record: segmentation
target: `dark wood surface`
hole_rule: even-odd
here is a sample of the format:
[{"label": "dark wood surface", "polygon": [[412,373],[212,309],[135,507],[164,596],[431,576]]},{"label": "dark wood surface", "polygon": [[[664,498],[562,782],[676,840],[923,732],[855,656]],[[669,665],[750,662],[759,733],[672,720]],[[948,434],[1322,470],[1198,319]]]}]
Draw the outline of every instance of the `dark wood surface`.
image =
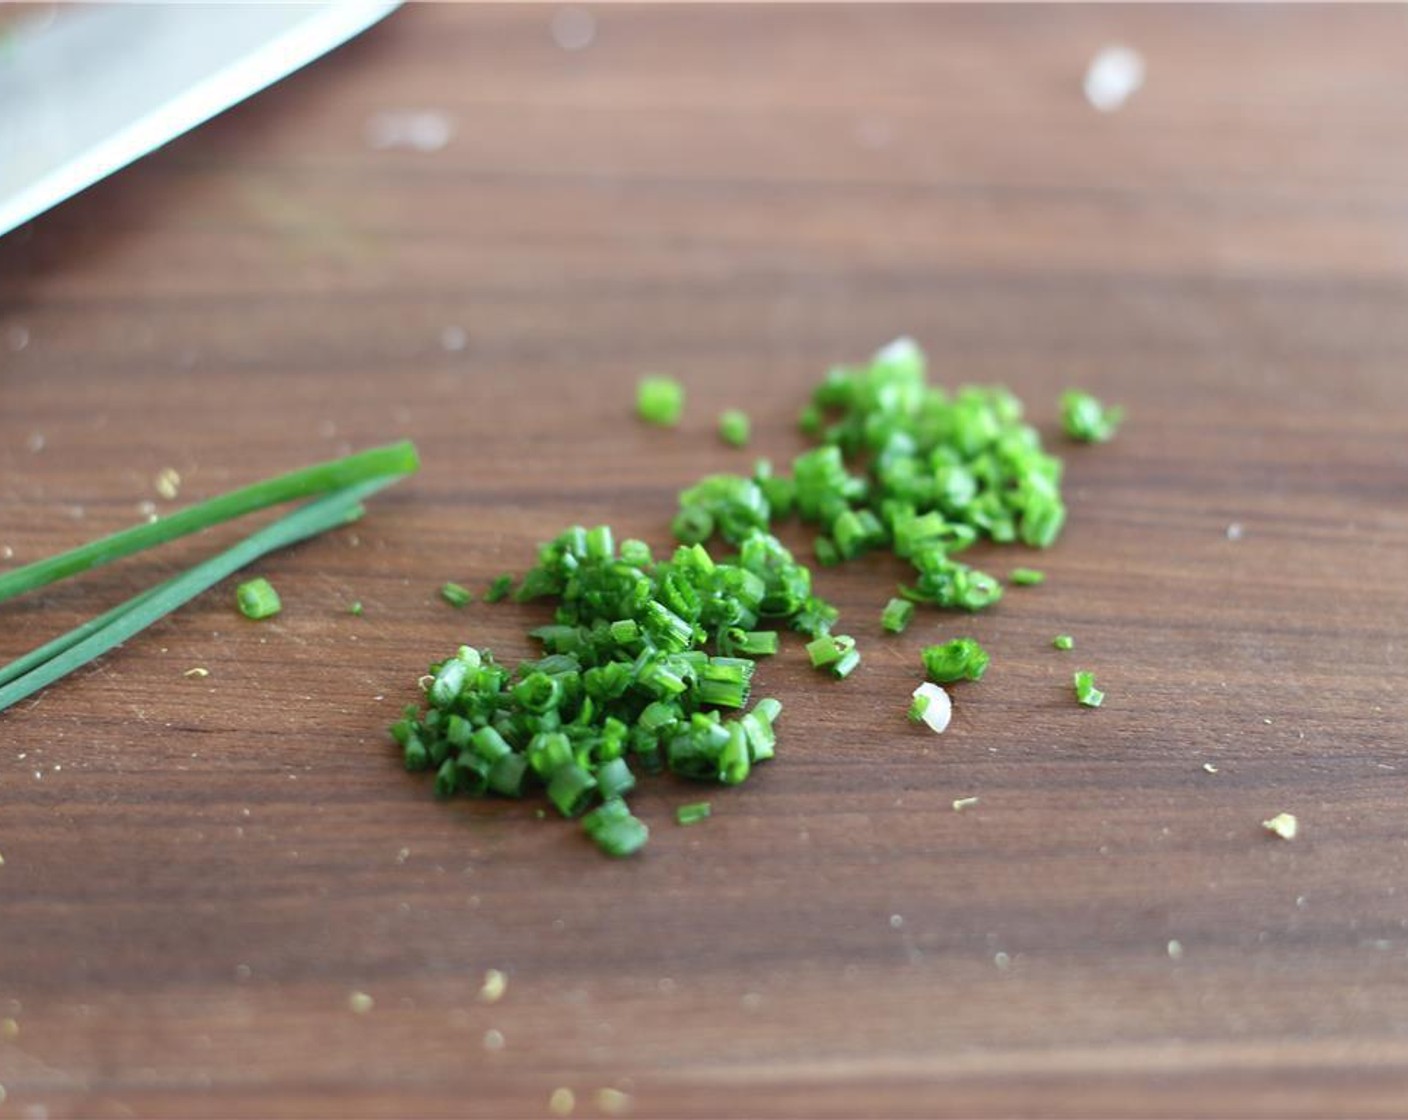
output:
[{"label": "dark wood surface", "polygon": [[[0,548],[13,566],[139,520],[163,467],[181,473],[180,503],[338,453],[408,435],[422,448],[424,473],[375,500],[363,523],[261,562],[287,604],[276,621],[245,622],[226,585],[0,721],[0,1105],[2,1116],[545,1116],[557,1087],[593,1117],[599,1088],[626,1092],[633,1116],[1404,1115],[1408,1089],[1408,29],[1401,8],[604,8],[585,50],[553,42],[554,8],[417,7],[0,242]],[[801,449],[791,421],[820,372],[908,331],[927,347],[937,380],[1007,383],[1052,439],[1059,390],[1078,383],[1130,409],[1113,445],[1065,449],[1071,516],[1067,535],[1039,561],[1050,580],[975,618],[925,614],[903,638],[882,637],[877,615],[902,567],[879,558],[820,574],[867,659],[843,685],[814,676],[795,644],[758,676],[786,705],[781,756],[689,830],[671,816],[697,789],[651,780],[638,802],[655,835],[642,859],[615,864],[530,804],[434,803],[426,779],[402,772],[384,733],[428,662],[467,640],[519,657],[539,607],[448,608],[435,589],[527,567],[536,544],[580,519],[665,544],[676,490],[702,474]],[[8,657],[215,548],[222,531],[3,606],[2,653]],[[986,680],[957,690],[954,726],[939,739],[903,720],[923,643],[971,632],[995,654]],[[1144,52],[1148,84],[1118,114],[1097,114],[1080,94],[1084,67],[1110,41]],[[378,111],[442,111],[455,131],[442,151],[375,150],[363,133]],[[689,415],[677,433],[646,429],[630,418],[636,377],[658,369],[688,383]],[[749,454],[721,447],[712,418],[742,404],[756,420]],[[1072,703],[1071,669],[1095,669],[1109,699],[1096,713]],[[1301,837],[1277,841],[1259,823],[1281,810],[1300,817]],[[476,998],[488,968],[510,977],[502,1001]],[[984,557],[999,572],[1030,558],[1009,550]],[[1073,655],[1048,648],[1059,630],[1077,636]]]}]

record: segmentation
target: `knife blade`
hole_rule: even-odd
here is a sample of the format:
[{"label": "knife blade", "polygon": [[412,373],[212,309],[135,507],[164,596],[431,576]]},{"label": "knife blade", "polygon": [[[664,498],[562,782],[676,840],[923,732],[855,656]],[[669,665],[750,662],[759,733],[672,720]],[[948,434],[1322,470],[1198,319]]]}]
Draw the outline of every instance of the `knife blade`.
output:
[{"label": "knife blade", "polygon": [[0,236],[124,166],[305,65],[368,28],[400,5],[390,0],[335,0],[321,3],[258,3],[59,6],[10,25],[0,45]]}]

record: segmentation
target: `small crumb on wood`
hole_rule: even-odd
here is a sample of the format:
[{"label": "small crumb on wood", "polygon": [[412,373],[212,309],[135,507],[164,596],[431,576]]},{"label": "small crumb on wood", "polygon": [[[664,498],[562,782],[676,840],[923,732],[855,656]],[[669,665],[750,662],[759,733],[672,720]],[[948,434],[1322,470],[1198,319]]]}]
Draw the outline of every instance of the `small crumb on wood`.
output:
[{"label": "small crumb on wood", "polygon": [[17,1020],[12,1017],[8,1017],[0,1021],[0,1039],[8,1040],[12,1040],[18,1037],[20,1033],[20,1026]]},{"label": "small crumb on wood", "polygon": [[959,812],[971,807],[976,806],[979,802],[979,797],[975,796],[969,796],[953,800],[952,807],[954,811]]},{"label": "small crumb on wood", "polygon": [[993,962],[996,967],[1000,970],[1005,970],[1009,968],[1011,963],[1011,958],[1009,954],[1005,952],[1000,951],[994,954]]},{"label": "small crumb on wood", "polygon": [[1207,762],[1202,765],[1202,769],[1209,774],[1215,774],[1219,773],[1219,768],[1212,763]]},{"label": "small crumb on wood", "polygon": [[612,1116],[624,1115],[629,1109],[632,1098],[626,1093],[615,1088],[605,1087],[598,1090],[595,1096],[595,1102],[599,1111],[605,1115]]},{"label": "small crumb on wood", "polygon": [[1122,107],[1129,98],[1143,86],[1145,75],[1145,61],[1137,51],[1125,46],[1110,46],[1101,50],[1090,63],[1084,78],[1083,86],[1087,101],[1100,112],[1113,112]]},{"label": "small crumb on wood", "polygon": [[1176,940],[1169,940],[1166,947],[1169,958],[1173,960],[1178,960],[1182,959],[1184,952],[1182,943]]},{"label": "small crumb on wood", "polygon": [[505,1043],[505,1037],[499,1030],[491,1028],[483,1035],[483,1046],[486,1051],[496,1052],[504,1049]]},{"label": "small crumb on wood", "polygon": [[1292,813],[1282,812],[1271,818],[1262,822],[1263,829],[1284,840],[1292,840],[1298,835],[1298,820]]},{"label": "small crumb on wood", "polygon": [[497,969],[491,968],[486,970],[481,988],[478,994],[478,999],[484,1003],[494,1003],[501,999],[506,992],[507,984],[507,977],[505,973]]},{"label": "small crumb on wood", "polygon": [[184,671],[183,676],[190,678],[197,678],[202,679],[207,677],[211,674],[208,669],[200,666],[196,666]]},{"label": "small crumb on wood", "polygon": [[374,1006],[374,998],[366,992],[357,991],[350,994],[348,998],[348,1005],[351,1011],[360,1015],[364,1015],[370,1012]]},{"label": "small crumb on wood", "polygon": [[174,468],[168,467],[160,471],[155,479],[155,489],[162,498],[169,501],[175,499],[178,495],[182,480],[180,474]]},{"label": "small crumb on wood", "polygon": [[571,1089],[564,1087],[559,1087],[551,1093],[548,1104],[549,1110],[556,1117],[569,1117],[575,1109],[575,1096]]},{"label": "small crumb on wood", "polygon": [[1244,530],[1242,524],[1238,522],[1233,522],[1228,525],[1225,531],[1226,539],[1230,541],[1237,541],[1241,540],[1244,534]]}]

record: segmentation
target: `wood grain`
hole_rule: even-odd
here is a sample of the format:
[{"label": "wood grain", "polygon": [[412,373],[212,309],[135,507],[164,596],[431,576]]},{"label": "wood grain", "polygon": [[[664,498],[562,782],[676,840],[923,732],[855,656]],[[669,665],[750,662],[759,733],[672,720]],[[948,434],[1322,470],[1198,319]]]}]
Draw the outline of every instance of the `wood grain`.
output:
[{"label": "wood grain", "polygon": [[[602,8],[586,50],[554,45],[551,7],[410,7],[340,51],[0,241],[0,547],[16,565],[137,520],[161,468],[181,472],[181,503],[346,450],[409,435],[423,449],[424,473],[376,500],[365,522],[260,563],[287,605],[274,622],[245,623],[226,589],[202,598],[87,671],[0,718],[0,1020],[0,1116],[544,1116],[558,1086],[590,1117],[603,1086],[627,1092],[634,1116],[1401,1116],[1408,1100],[1408,646],[1408,24],[1384,8]],[[698,790],[657,780],[638,799],[655,835],[643,859],[613,864],[530,805],[433,803],[426,781],[401,772],[383,734],[427,662],[465,639],[517,657],[540,607],[446,607],[435,588],[525,568],[537,542],[580,519],[663,544],[677,489],[705,473],[800,449],[791,421],[817,375],[905,331],[926,345],[937,379],[1009,384],[1052,438],[1058,391],[1076,383],[1129,407],[1128,426],[1109,447],[1066,449],[1070,530],[1040,562],[1050,579],[977,617],[927,616],[899,640],[881,636],[877,614],[902,568],[877,558],[820,576],[866,649],[863,669],[842,685],[816,678],[794,646],[760,675],[787,707],[781,757],[689,830],[670,818]],[[0,653],[11,656],[215,547],[216,533],[5,606]],[[963,631],[995,652],[986,680],[957,690],[955,725],[939,740],[902,720],[921,644]],[[1118,114],[1098,115],[1080,96],[1083,68],[1107,42],[1129,42],[1148,58],[1148,85]],[[447,113],[453,141],[432,154],[369,148],[367,118],[406,108]],[[629,420],[636,376],[669,371],[690,387],[682,430],[651,431]],[[713,417],[741,404],[756,421],[751,453],[721,447]],[[1072,704],[1071,669],[1093,668],[1110,698],[1098,713]],[[1258,823],[1282,809],[1300,816],[1301,838],[1276,842]],[[486,968],[510,976],[500,1003],[476,1000]],[[1048,648],[1058,631],[1077,635],[1073,655]],[[1029,559],[992,550],[996,571]]]}]

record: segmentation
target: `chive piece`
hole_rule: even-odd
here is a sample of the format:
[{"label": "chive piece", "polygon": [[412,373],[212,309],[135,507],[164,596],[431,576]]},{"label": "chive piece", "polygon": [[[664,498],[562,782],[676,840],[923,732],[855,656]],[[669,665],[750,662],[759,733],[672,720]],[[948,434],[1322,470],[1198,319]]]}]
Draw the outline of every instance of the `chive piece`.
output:
[{"label": "chive piece", "polygon": [[355,600],[348,606],[349,613],[356,617],[363,617],[364,613],[364,607],[360,600]]},{"label": "chive piece", "polygon": [[922,692],[917,692],[913,695],[911,704],[907,714],[910,721],[916,723],[922,722],[931,702],[930,696]]},{"label": "chive piece", "polygon": [[889,633],[902,633],[910,623],[915,610],[914,604],[907,600],[896,598],[891,598],[884,607],[881,618],[882,626]]},{"label": "chive piece", "polygon": [[709,818],[712,812],[710,802],[702,801],[679,806],[676,811],[676,820],[679,825],[686,826],[694,824]]},{"label": "chive piece", "polygon": [[922,658],[929,680],[942,684],[964,679],[976,681],[982,678],[991,658],[976,640],[969,638],[959,638],[945,644],[930,646],[922,651]]},{"label": "chive piece", "polygon": [[745,412],[735,409],[724,410],[719,417],[719,433],[722,440],[729,445],[736,447],[745,447],[750,439],[751,422],[748,416]]},{"label": "chive piece", "polygon": [[244,616],[252,620],[259,620],[279,614],[283,606],[277,592],[267,579],[260,577],[239,584],[236,591],[236,598],[239,609]]},{"label": "chive piece", "polygon": [[186,508],[152,522],[113,534],[65,553],[36,562],[0,575],[0,602],[48,584],[243,515],[300,498],[319,495],[374,480],[413,473],[419,467],[416,449],[409,441],[402,441],[278,476]]},{"label": "chive piece", "polygon": [[1098,707],[1102,704],[1105,697],[1104,692],[1094,686],[1094,673],[1087,671],[1077,671],[1074,675],[1073,681],[1077,700],[1081,704],[1088,707]]},{"label": "chive piece", "polygon": [[[0,711],[84,665],[128,639],[204,591],[263,556],[357,519],[364,513],[360,500],[398,480],[400,476],[391,476],[357,484],[314,500],[291,514],[263,528],[230,549],[133,598],[93,622],[107,621],[99,628],[87,623],[45,647],[60,651],[16,676],[0,669]],[[83,637],[69,641],[79,633]]]},{"label": "chive piece", "polygon": [[1106,407],[1096,397],[1079,390],[1069,390],[1062,394],[1061,405],[1063,430],[1069,438],[1083,442],[1107,442],[1113,437],[1124,417],[1124,410],[1121,406]]},{"label": "chive piece", "polygon": [[512,590],[514,581],[512,576],[506,573],[500,575],[493,580],[484,596],[484,602],[489,603],[497,603],[508,597]]},{"label": "chive piece", "polygon": [[636,853],[645,845],[649,836],[648,827],[631,814],[623,801],[617,799],[607,801],[583,817],[583,828],[603,852],[612,857],[625,857]]},{"label": "chive piece", "polygon": [[1066,634],[1061,634],[1053,638],[1051,643],[1054,648],[1058,650],[1068,651],[1074,648],[1075,642],[1073,636]]},{"label": "chive piece", "polygon": [[624,759],[617,757],[603,763],[596,771],[595,775],[599,794],[605,800],[623,798],[635,788],[636,783],[635,778]]},{"label": "chive piece", "polygon": [[553,774],[548,784],[547,793],[549,799],[564,817],[574,818],[583,812],[597,791],[598,781],[591,773],[574,763],[569,763],[558,768]]},{"label": "chive piece", "polygon": [[1018,586],[1035,586],[1044,583],[1046,577],[1044,572],[1033,568],[1019,567],[1013,569],[1009,574],[1009,583]]},{"label": "chive piece", "polygon": [[467,606],[473,599],[472,594],[460,584],[452,582],[446,582],[440,589],[440,596],[452,606],[458,609]]},{"label": "chive piece", "polygon": [[644,377],[639,381],[637,391],[637,409],[639,417],[649,423],[661,426],[672,427],[677,426],[682,415],[684,400],[684,390],[679,382],[670,377]]}]

